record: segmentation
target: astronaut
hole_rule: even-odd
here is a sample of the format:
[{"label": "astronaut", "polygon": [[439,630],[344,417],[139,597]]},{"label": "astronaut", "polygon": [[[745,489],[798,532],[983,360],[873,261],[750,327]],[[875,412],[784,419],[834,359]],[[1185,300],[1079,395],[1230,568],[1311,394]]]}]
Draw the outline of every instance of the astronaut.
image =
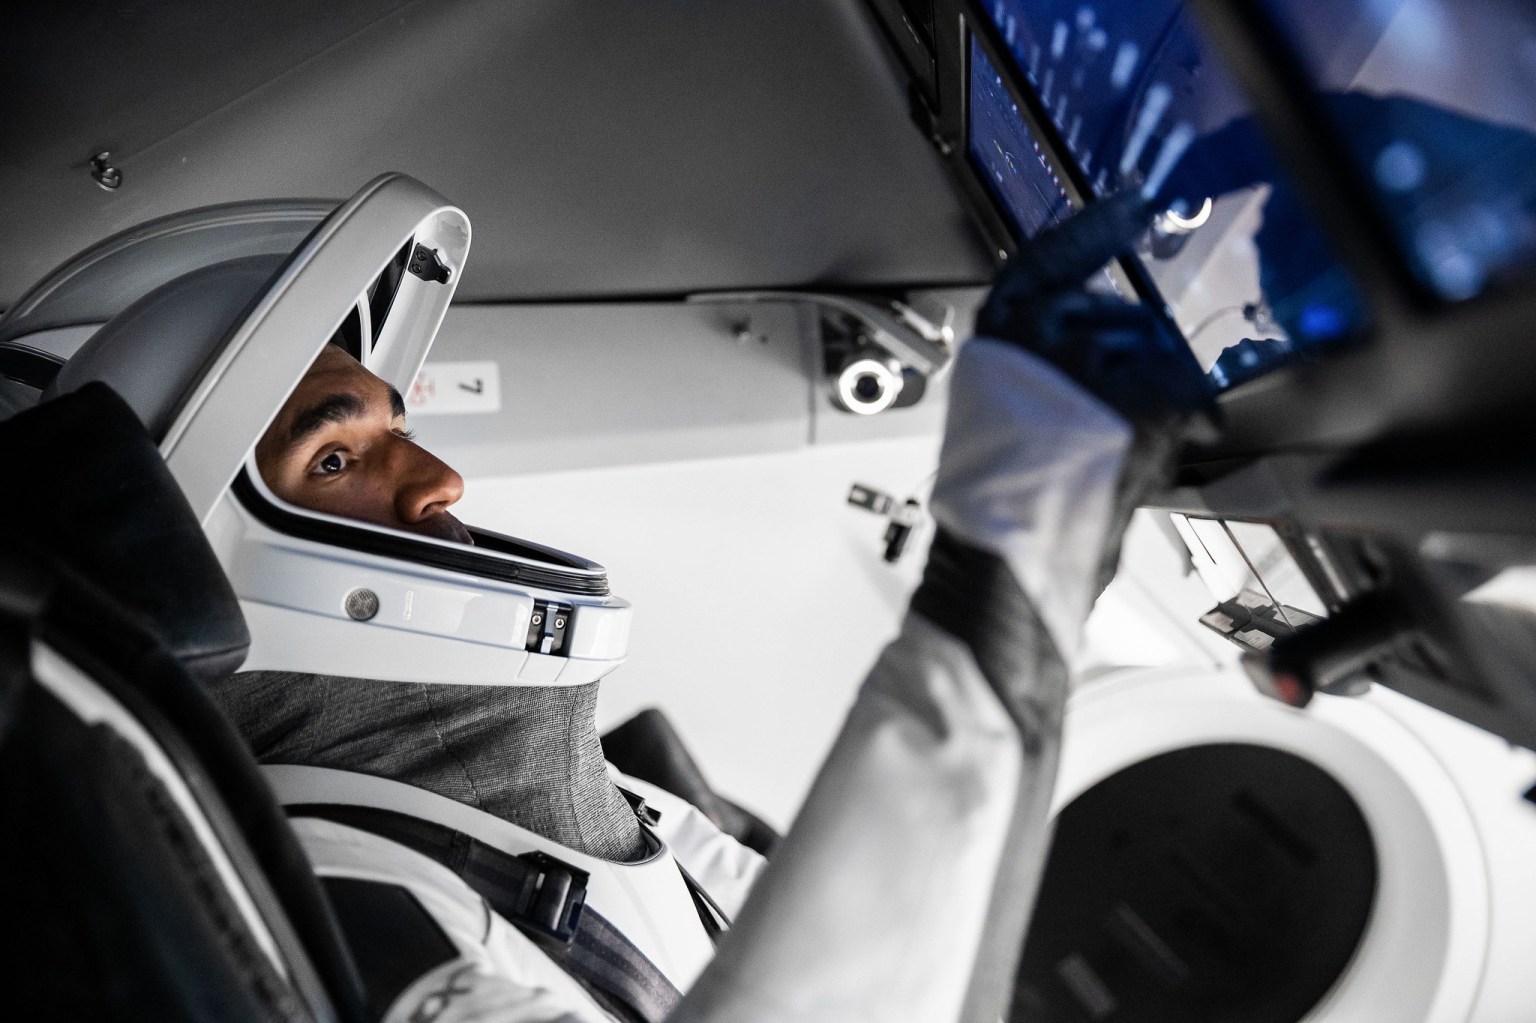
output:
[{"label": "astronaut", "polygon": [[[713,942],[761,867],[762,857],[715,829],[694,808],[635,779],[610,777],[596,727],[597,681],[560,686],[437,684],[286,671],[236,673],[211,690],[263,762],[309,807],[295,814],[295,825],[322,877],[374,882],[338,902],[338,913],[376,1007],[399,1003],[402,1020],[448,992],[474,986],[466,962],[491,970],[534,1018],[560,1018],[545,1003],[582,1018],[604,1018],[596,1004],[655,1019],[670,1008],[712,953]],[[335,345],[324,348],[256,446],[256,464],[271,493],[294,506],[469,546],[471,533],[447,510],[463,493],[459,474],[411,440],[400,393]],[[476,894],[461,906],[441,894],[466,894],[447,864],[421,856],[419,829],[392,827],[397,812],[437,823],[446,843],[469,841],[549,857],[526,883],[567,884],[566,872],[582,877],[580,947],[601,913],[616,935],[592,954],[624,957],[645,982],[631,986],[570,961],[572,906],[557,904],[552,913],[486,919]],[[403,947],[414,952],[413,967],[443,964],[402,995],[408,977],[394,966]],[[441,927],[422,928],[413,907],[400,915],[394,886],[409,888]],[[523,860],[490,864],[499,873],[517,872]]]},{"label": "astronaut", "polygon": [[[297,810],[295,825],[321,875],[404,888],[436,923],[436,947],[413,958],[416,976],[387,975],[366,957],[373,942],[342,914],[374,999],[392,1018],[699,1019],[991,1018],[1003,1010],[1049,832],[1046,820],[1068,678],[1060,651],[1071,649],[1099,588],[1107,581],[1130,510],[1166,464],[1173,428],[1199,402],[1198,373],[1140,310],[1077,289],[1146,215],[1139,203],[1124,199],[1020,256],[997,286],[957,364],[934,506],[939,532],[901,631],[874,668],[789,838],[763,877],[759,860],[654,788],[636,805],[605,770],[593,722],[597,686],[450,686],[269,671],[237,674],[215,694],[270,765],[288,802],[333,804],[329,814]],[[321,353],[255,448],[262,479],[276,497],[301,507],[461,544],[474,540],[448,510],[463,491],[459,475],[411,441],[399,393],[334,346]],[[385,806],[503,849],[534,849],[588,875],[586,917],[604,919],[628,939],[620,981],[583,972],[543,934],[486,909],[464,871],[405,827],[378,826]],[[411,921],[398,918],[387,940],[397,961]],[[631,952],[659,967],[660,981]]]},{"label": "astronaut", "polygon": [[[1165,477],[1183,420],[1204,403],[1203,378],[1184,346],[1145,309],[1084,291],[1081,284],[1148,224],[1150,207],[1133,193],[1100,203],[1028,245],[1002,273],[954,365],[949,413],[932,506],[938,528],[926,570],[897,635],[873,667],[791,831],[766,867],[677,798],[608,772],[593,723],[598,680],[624,658],[629,609],[591,561],[457,523],[449,510],[463,486],[455,473],[409,440],[397,394],[421,363],[468,250],[468,219],[418,183],[389,175],[369,185],[279,261],[246,257],[175,280],[118,315],[59,373],[58,390],[101,378],[115,385],[150,428],[239,596],[253,638],[244,670],[214,692],[251,744],[333,902],[374,1008],[385,1020],[696,1020],[995,1019],[1006,1013],[1025,926],[1049,841],[1048,813],[1069,676],[1064,661],[1113,566],[1132,508]],[[363,296],[389,319],[350,357],[311,340],[316,311]],[[373,302],[379,267],[396,250],[410,259],[392,297]]]}]

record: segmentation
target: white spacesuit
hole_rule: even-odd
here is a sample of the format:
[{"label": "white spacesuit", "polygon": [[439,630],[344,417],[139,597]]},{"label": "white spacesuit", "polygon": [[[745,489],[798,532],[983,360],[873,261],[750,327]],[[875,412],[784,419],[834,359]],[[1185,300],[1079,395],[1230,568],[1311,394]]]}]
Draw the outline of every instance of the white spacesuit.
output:
[{"label": "white spacesuit", "polygon": [[[1068,679],[1060,652],[1073,650],[1130,512],[1178,417],[1141,392],[1156,389],[1157,360],[1117,322],[1120,349],[1095,356],[1094,307],[1052,320],[1053,310],[1130,235],[1141,209],[1108,203],[1088,236],[1017,261],[980,322],[993,333],[963,345],[953,370],[950,413],[932,507],[940,530],[912,608],[868,677],[795,825],[767,868],[680,801],[631,780],[648,852],[625,863],[590,855],[451,796],[385,777],[294,761],[267,769],[321,878],[409,895],[410,913],[367,917],[394,955],[386,1020],[993,1020],[1006,1011],[1023,932],[1048,844],[1048,814]],[[418,184],[396,176],[375,181],[312,235],[223,339],[206,375],[176,405],[161,446],[236,587],[254,639],[247,668],[441,686],[587,686],[624,658],[629,606],[610,596],[600,568],[569,555],[479,532],[475,549],[283,506],[242,461],[329,332],[348,309],[367,307],[395,252],[409,259],[381,329],[362,331],[361,361],[398,388],[409,386],[448,302],[468,248],[468,220]],[[104,376],[139,334],[130,317],[62,375],[61,387]],[[532,904],[503,912],[515,888]]]}]

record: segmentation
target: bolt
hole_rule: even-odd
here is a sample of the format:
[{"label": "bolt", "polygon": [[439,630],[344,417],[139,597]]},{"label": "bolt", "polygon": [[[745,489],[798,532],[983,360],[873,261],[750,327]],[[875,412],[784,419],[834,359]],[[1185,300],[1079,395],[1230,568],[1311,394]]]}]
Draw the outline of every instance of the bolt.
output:
[{"label": "bolt", "polygon": [[121,184],[123,179],[122,171],[110,163],[110,151],[102,151],[93,155],[90,162],[92,176],[101,188],[108,191],[116,190]]}]

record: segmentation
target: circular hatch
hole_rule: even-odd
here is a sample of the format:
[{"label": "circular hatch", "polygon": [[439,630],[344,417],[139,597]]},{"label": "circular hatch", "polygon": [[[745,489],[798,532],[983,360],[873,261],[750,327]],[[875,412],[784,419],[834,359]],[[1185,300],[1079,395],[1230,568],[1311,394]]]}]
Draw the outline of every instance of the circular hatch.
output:
[{"label": "circular hatch", "polygon": [[1131,764],[1090,787],[1062,810],[1028,937],[1010,1019],[1021,1021],[1162,1021],[1221,1020],[1236,1023],[1294,1023],[1308,1013],[1337,981],[1359,946],[1377,891],[1377,857],[1371,834],[1357,803],[1328,772],[1294,753],[1247,743],[1216,743],[1182,748]]}]

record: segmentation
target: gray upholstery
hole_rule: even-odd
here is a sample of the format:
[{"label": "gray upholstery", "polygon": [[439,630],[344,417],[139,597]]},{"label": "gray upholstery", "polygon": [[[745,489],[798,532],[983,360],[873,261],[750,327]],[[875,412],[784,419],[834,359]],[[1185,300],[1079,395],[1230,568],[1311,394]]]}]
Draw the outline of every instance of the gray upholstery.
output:
[{"label": "gray upholstery", "polygon": [[245,257],[291,253],[338,204],[327,200],[265,200],[199,208],[139,225],[96,243],[50,272],[0,318],[0,342],[57,327],[105,322],[151,291],[196,269]]},{"label": "gray upholstery", "polygon": [[[198,208],[138,225],[96,243],[51,271],[0,318],[0,419],[36,402],[40,385],[46,397],[74,390],[92,378],[105,381],[129,401],[156,439],[160,439],[200,369],[217,349],[233,320],[277,267],[337,205],[332,200],[262,200]],[[91,337],[50,384],[45,379],[85,335],[104,323],[102,338]]]},{"label": "gray upholstery", "polygon": [[287,257],[279,255],[261,255],[227,261],[187,273],[143,296],[97,331],[65,365],[44,392],[45,399],[73,391],[93,380],[102,380],[128,402],[153,438],[161,441],[182,404],[245,311],[260,294]]}]

